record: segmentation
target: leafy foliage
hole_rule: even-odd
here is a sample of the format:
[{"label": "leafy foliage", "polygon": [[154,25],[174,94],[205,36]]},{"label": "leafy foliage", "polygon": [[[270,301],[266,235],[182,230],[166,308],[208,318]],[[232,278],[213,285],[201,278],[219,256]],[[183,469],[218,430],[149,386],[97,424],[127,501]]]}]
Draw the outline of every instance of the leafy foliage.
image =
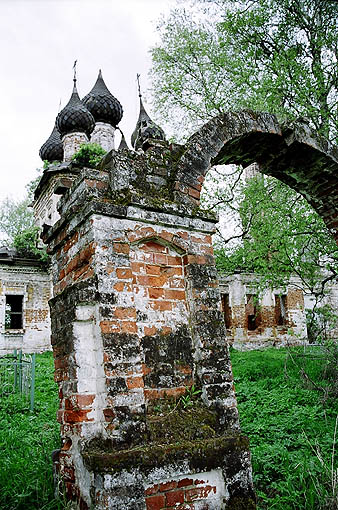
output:
[{"label": "leafy foliage", "polygon": [[[295,364],[284,349],[271,349],[263,351],[240,352],[232,351],[231,355],[240,414],[242,431],[250,437],[255,487],[259,500],[258,510],[283,510],[287,509],[302,510],[335,510],[337,506],[337,493],[333,489],[331,476],[337,468],[337,453],[333,454],[335,420],[338,412],[338,400],[333,398],[326,399],[324,406],[321,392],[300,375],[304,370],[319,387],[325,385],[325,372],[327,365],[323,357],[295,356],[303,353],[296,349],[291,351]],[[58,404],[58,393],[53,378],[53,358],[51,353],[37,355],[36,401],[34,413],[30,413],[21,401],[12,396],[0,400],[0,508],[15,510],[60,510],[66,507],[63,503],[54,499],[50,453],[60,446],[59,429],[56,419]]]},{"label": "leafy foliage", "polygon": [[0,233],[2,236],[1,243],[9,246],[13,246],[14,238],[26,229],[30,229],[34,227],[34,219],[32,210],[29,207],[31,201],[29,197],[27,197],[21,201],[16,201],[7,197],[0,207]]},{"label": "leafy foliage", "polygon": [[14,200],[8,197],[0,204],[0,243],[10,246],[13,246],[14,238],[26,230],[30,230],[35,226],[33,210],[31,205],[34,197],[35,190],[41,178],[41,169],[36,169],[39,175],[26,185],[26,196],[21,200]]},{"label": "leafy foliage", "polygon": [[[255,486],[259,499],[258,510],[284,510],[288,508],[296,510],[334,510],[337,506],[337,492],[332,491],[331,466],[337,468],[336,453],[332,458],[333,435],[338,407],[336,398],[326,399],[323,406],[322,395],[306,378],[300,376],[302,369],[318,386],[326,384],[324,377],[327,366],[323,358],[300,357],[295,365],[285,349],[270,349],[263,351],[240,352],[232,351],[231,355],[240,414],[242,431],[250,437]],[[36,401],[34,413],[30,413],[14,396],[0,400],[0,507],[14,510],[37,509],[51,510],[65,508],[63,503],[54,499],[50,454],[52,450],[59,447],[59,426],[56,421],[56,413],[58,406],[58,393],[53,378],[53,358],[51,352],[37,356]],[[291,352],[294,359],[301,351],[296,349]]]},{"label": "leafy foliage", "polygon": [[332,307],[332,306],[327,303],[322,306],[316,306],[314,311],[307,310],[307,317],[306,317],[308,336],[310,342],[324,344],[329,341],[331,337],[330,332],[336,328],[338,323],[338,316],[336,312]]},{"label": "leafy foliage", "polygon": [[[152,73],[155,102],[160,114],[171,121],[182,137],[212,116],[226,110],[248,108],[275,113],[281,120],[302,118],[321,134],[335,141],[338,130],[337,104],[338,72],[337,61],[338,35],[335,29],[338,19],[338,2],[318,0],[217,0],[194,0],[172,10],[170,16],[159,24],[161,43],[152,50],[153,65]],[[248,182],[243,181],[240,169],[222,171],[219,166],[208,173],[204,186],[203,207],[220,210],[224,220],[216,248],[217,266],[222,273],[231,274],[237,271],[255,272],[260,278],[260,286],[283,287],[291,275],[299,276],[303,288],[319,297],[324,293],[326,283],[337,277],[338,250],[321,219],[300,195],[274,179],[259,177]]]},{"label": "leafy foliage", "polygon": [[197,389],[193,384],[190,388],[186,386],[186,389],[185,394],[180,397],[179,402],[183,409],[186,409],[193,406],[194,405],[194,401],[198,396],[201,392],[201,390]]},{"label": "leafy foliage", "polygon": [[303,117],[321,134],[332,139],[336,139],[338,130],[337,103],[338,73],[337,66],[338,35],[336,29],[338,18],[338,2],[327,0],[248,0],[195,0],[171,11],[170,16],[159,24],[161,43],[152,50],[153,65],[152,72],[155,103],[160,113],[174,122],[182,135],[180,126],[191,127],[224,110],[248,108],[276,113],[281,119]]},{"label": "leafy foliage", "polygon": [[100,145],[93,143],[86,144],[81,144],[79,150],[72,156],[72,160],[76,165],[89,167],[90,168],[96,168],[96,167],[106,153],[106,152]]},{"label": "leafy foliage", "polygon": [[39,236],[39,230],[36,226],[32,206],[31,206],[34,196],[35,190],[41,178],[41,170],[37,169],[39,175],[26,185],[27,194],[23,200],[18,201],[8,198],[0,205],[0,243],[16,249],[20,257],[36,258],[44,262],[48,262],[48,256],[45,248],[38,248]]},{"label": "leafy foliage", "polygon": [[33,257],[38,259],[44,262],[48,262],[49,258],[45,248],[38,248],[39,234],[40,230],[37,226],[32,226],[15,235],[13,242],[13,247],[17,250],[17,254],[21,257]]}]

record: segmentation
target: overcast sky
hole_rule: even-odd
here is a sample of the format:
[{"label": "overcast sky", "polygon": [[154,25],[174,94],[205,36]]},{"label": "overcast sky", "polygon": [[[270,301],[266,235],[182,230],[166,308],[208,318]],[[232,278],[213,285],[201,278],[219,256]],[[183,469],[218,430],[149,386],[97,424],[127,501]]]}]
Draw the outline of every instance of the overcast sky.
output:
[{"label": "overcast sky", "polygon": [[168,12],[175,4],[175,0],[0,0],[0,42],[1,52],[0,113],[0,167],[1,175],[0,202],[7,196],[17,199],[23,197],[26,183],[37,176],[36,168],[43,166],[38,154],[41,146],[50,135],[61,103],[63,108],[68,101],[72,90],[72,65],[77,58],[77,86],[81,98],[90,91],[96,80],[100,67],[107,86],[123,106],[124,115],[120,125],[130,146],[130,136],[135,126],[138,114],[138,100],[136,80],[136,73],[141,73],[141,81],[149,114],[151,110],[146,91],[149,84],[147,74],[151,64],[149,48],[157,42],[156,23],[162,13]]}]

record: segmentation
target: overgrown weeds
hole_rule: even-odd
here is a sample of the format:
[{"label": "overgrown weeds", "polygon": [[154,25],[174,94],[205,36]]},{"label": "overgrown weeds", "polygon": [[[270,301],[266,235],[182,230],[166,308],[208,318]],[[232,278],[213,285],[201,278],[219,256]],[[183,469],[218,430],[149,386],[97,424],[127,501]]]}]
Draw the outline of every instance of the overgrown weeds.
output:
[{"label": "overgrown weeds", "polygon": [[[323,356],[301,357],[302,350],[293,349],[290,354],[297,363],[293,363],[286,349],[264,351],[232,352],[232,359],[242,430],[250,437],[255,487],[258,497],[258,510],[337,510],[337,422],[338,406],[337,399],[330,396],[323,400],[323,393],[315,387],[324,387],[330,379],[325,379],[328,373],[334,374],[334,366],[328,368],[323,360]],[[53,379],[53,362],[51,352],[37,356],[36,407],[32,414],[14,395],[0,401],[0,510],[64,510],[67,506],[59,500],[55,500],[52,476],[51,452],[60,446],[59,427],[56,421],[58,402],[57,389]],[[188,404],[199,395],[190,395],[186,412],[193,412],[194,407]],[[300,367],[308,376],[308,380],[301,376]]]},{"label": "overgrown weeds", "polygon": [[36,403],[34,412],[30,412],[27,404],[14,394],[0,400],[0,510],[55,510],[63,508],[62,503],[54,498],[51,456],[51,452],[60,446],[60,433],[56,418],[58,403],[57,389],[53,379],[53,362],[51,353],[47,353],[37,356],[36,389],[35,399]]},{"label": "overgrown weeds", "polygon": [[[326,364],[323,357],[296,357],[304,352],[300,349],[293,349],[289,355],[286,349],[271,349],[263,351],[232,352],[232,361],[242,429],[250,438],[255,487],[258,497],[258,510],[338,510],[338,503],[332,491],[332,477],[330,473],[336,473],[338,461],[335,446],[336,438],[334,434],[338,408],[337,399],[329,397],[323,400],[323,393],[315,387],[325,388],[324,372]],[[304,379],[301,370],[308,375],[308,380]]]}]

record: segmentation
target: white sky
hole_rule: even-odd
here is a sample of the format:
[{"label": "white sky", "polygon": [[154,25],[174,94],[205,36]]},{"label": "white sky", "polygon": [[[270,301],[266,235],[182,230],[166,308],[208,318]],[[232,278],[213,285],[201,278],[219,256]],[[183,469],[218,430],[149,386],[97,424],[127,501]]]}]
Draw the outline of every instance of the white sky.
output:
[{"label": "white sky", "polygon": [[151,104],[147,101],[148,73],[151,63],[149,48],[157,42],[156,23],[162,13],[168,12],[175,4],[175,0],[0,0],[0,46],[1,50],[0,111],[0,171],[1,175],[0,202],[7,196],[17,199],[23,198],[26,183],[37,176],[36,168],[43,166],[38,154],[41,146],[52,132],[60,101],[63,108],[68,101],[72,92],[73,64],[77,58],[77,87],[81,98],[89,92],[95,83],[99,68],[101,68],[106,85],[123,106],[124,115],[119,125],[126,137],[128,144],[138,116],[138,98],[136,80],[136,73],[141,73],[141,82],[147,110],[151,115]]}]

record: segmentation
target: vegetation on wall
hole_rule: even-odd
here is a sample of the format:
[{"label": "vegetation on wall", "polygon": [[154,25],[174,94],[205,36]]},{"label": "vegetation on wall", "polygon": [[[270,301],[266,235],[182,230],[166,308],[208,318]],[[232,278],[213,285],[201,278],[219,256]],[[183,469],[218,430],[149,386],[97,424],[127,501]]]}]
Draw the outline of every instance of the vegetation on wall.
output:
[{"label": "vegetation on wall", "polygon": [[86,144],[81,144],[79,150],[72,156],[72,160],[74,164],[84,167],[95,168],[100,162],[102,158],[107,152],[99,145],[95,143],[88,143]]},{"label": "vegetation on wall", "polygon": [[39,228],[35,226],[30,226],[32,227],[27,228],[15,235],[13,242],[13,246],[16,250],[18,256],[23,257],[29,258],[33,257],[36,258],[42,262],[48,262],[49,258],[47,254],[46,249],[38,247],[40,232]]}]

